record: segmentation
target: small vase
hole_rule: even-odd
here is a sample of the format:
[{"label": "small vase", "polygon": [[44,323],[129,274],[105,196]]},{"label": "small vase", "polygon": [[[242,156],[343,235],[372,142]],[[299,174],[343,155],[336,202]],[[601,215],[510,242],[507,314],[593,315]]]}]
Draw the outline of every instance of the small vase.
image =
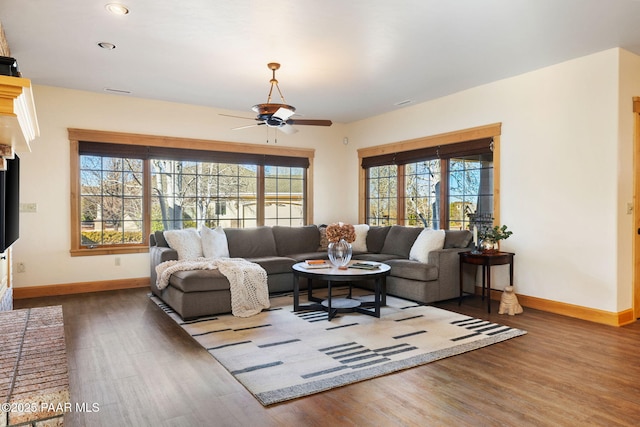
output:
[{"label": "small vase", "polygon": [[337,242],[333,242],[329,243],[327,251],[328,251],[329,260],[332,264],[340,269],[346,269],[348,264],[351,259],[352,255],[352,245],[343,239]]},{"label": "small vase", "polygon": [[480,250],[484,253],[494,253],[498,251],[498,245],[496,241],[490,238],[485,238],[480,242],[479,246]]}]

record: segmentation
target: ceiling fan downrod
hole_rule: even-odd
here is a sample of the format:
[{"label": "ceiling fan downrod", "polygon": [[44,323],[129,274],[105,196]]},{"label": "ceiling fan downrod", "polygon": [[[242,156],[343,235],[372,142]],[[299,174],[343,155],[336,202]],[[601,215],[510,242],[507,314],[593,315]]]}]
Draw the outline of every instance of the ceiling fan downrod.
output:
[{"label": "ceiling fan downrod", "polygon": [[270,81],[271,85],[270,90],[268,95],[267,104],[271,103],[273,88],[276,87],[281,98],[282,104],[286,104],[285,99],[279,87],[279,83],[275,75],[276,71],[280,68],[280,63],[267,63],[268,68],[272,70],[272,78]]}]

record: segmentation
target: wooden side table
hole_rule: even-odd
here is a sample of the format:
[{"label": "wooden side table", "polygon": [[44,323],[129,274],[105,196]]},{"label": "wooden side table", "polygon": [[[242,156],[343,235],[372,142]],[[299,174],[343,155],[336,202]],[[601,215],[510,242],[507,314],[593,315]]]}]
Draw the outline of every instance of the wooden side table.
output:
[{"label": "wooden side table", "polygon": [[487,292],[487,302],[488,313],[491,313],[491,300],[490,296],[491,288],[491,266],[498,265],[509,265],[510,286],[513,286],[513,275],[514,253],[506,252],[495,252],[489,253],[485,252],[475,253],[469,251],[459,253],[460,261],[459,265],[460,271],[460,288],[459,305],[461,304],[463,296],[463,263],[472,264],[478,266],[482,266],[482,300],[484,301],[486,286]]}]

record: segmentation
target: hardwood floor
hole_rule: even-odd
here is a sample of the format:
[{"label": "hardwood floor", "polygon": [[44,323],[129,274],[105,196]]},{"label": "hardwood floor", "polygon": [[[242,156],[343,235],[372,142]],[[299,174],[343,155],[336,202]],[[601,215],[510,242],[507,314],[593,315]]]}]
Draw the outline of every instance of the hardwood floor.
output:
[{"label": "hardwood floor", "polygon": [[55,305],[63,306],[70,378],[71,403],[98,404],[97,412],[74,412],[65,416],[65,426],[372,426],[530,426],[640,426],[640,323],[618,328],[588,322],[525,308],[525,312],[517,316],[488,314],[478,298],[467,297],[460,308],[455,300],[436,304],[440,307],[527,330],[527,335],[461,355],[382,377],[265,408],[200,346],[148,299],[145,288],[14,301],[15,308]]}]

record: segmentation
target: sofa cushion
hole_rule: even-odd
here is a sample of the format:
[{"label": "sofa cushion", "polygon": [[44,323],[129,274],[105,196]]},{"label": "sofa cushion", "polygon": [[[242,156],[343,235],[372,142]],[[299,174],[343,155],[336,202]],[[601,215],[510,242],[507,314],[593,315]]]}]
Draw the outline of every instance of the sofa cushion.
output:
[{"label": "sofa cushion", "polygon": [[356,238],[354,242],[352,242],[352,250],[355,252],[368,252],[367,245],[367,236],[369,228],[369,224],[355,224],[354,227]]},{"label": "sofa cushion", "polygon": [[284,256],[293,254],[317,251],[320,244],[320,233],[316,225],[298,226],[299,227],[278,226],[272,226],[273,235],[277,250],[277,255]]},{"label": "sofa cushion", "polygon": [[401,226],[397,225],[393,225],[386,236],[384,245],[382,248],[381,253],[398,255],[400,257],[408,259],[411,248],[417,237],[423,229],[423,228]]},{"label": "sofa cushion", "polygon": [[413,280],[422,281],[432,281],[438,279],[439,269],[435,266],[431,264],[426,264],[411,260],[403,259],[386,260],[386,262],[391,268],[390,274],[396,277]]},{"label": "sofa cushion", "polygon": [[192,259],[204,256],[203,255],[200,235],[195,228],[187,228],[189,229],[171,230],[164,231],[164,236],[170,247],[178,252],[178,259]]},{"label": "sofa cushion", "polygon": [[265,226],[250,228],[225,228],[224,230],[227,237],[230,257],[235,258],[251,258],[267,256],[274,256],[277,254],[275,242],[271,227]]},{"label": "sofa cushion", "polygon": [[247,258],[247,260],[258,264],[266,271],[267,275],[275,274],[288,273],[292,273],[292,267],[297,261],[291,258],[286,257],[272,256],[266,256],[262,257]]},{"label": "sofa cushion", "polygon": [[443,230],[423,229],[416,239],[410,251],[409,259],[421,262],[422,263],[428,263],[428,258],[431,251],[443,249],[445,238],[445,231]]},{"label": "sofa cushion", "polygon": [[473,238],[473,234],[467,230],[445,230],[445,238],[444,247],[445,249],[454,248],[464,248],[468,247],[471,242]]},{"label": "sofa cushion", "polygon": [[289,254],[288,257],[293,259],[297,262],[301,262],[306,260],[323,259],[328,260],[328,254],[326,250],[324,251],[320,251],[308,252],[293,254]]},{"label": "sofa cushion", "polygon": [[172,274],[169,281],[170,285],[181,291],[186,293],[191,292],[204,292],[220,290],[229,290],[230,285],[226,277],[217,269],[212,270],[198,270],[178,271]]},{"label": "sofa cushion", "polygon": [[369,230],[368,230],[366,239],[367,243],[367,248],[368,252],[380,253],[384,245],[386,237],[388,233],[392,226],[370,226]]},{"label": "sofa cushion", "polygon": [[386,263],[388,260],[397,259],[402,259],[398,255],[390,254],[379,253],[375,253],[367,252],[369,253],[355,254],[353,255],[352,259],[356,260],[369,261],[382,262]]},{"label": "sofa cushion", "polygon": [[201,230],[201,239],[203,255],[207,258],[218,258],[229,257],[229,252],[227,238],[223,229],[219,226],[214,229],[203,226]]}]

